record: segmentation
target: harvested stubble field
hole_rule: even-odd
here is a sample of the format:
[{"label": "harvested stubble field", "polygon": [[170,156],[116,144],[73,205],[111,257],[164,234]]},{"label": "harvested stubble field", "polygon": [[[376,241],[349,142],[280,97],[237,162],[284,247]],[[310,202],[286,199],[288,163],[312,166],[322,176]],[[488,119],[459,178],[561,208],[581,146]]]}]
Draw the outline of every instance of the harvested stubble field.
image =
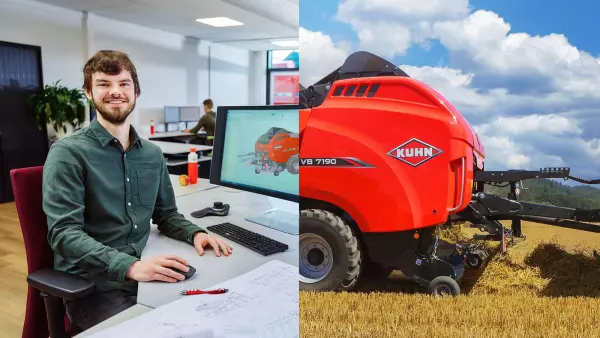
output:
[{"label": "harvested stubble field", "polygon": [[[523,229],[528,239],[513,243],[506,254],[498,253],[496,241],[481,243],[490,249],[492,256],[489,263],[483,271],[469,270],[461,284],[462,294],[454,298],[436,298],[413,290],[400,273],[395,272],[386,279],[364,277],[355,293],[315,293],[301,292],[300,297],[300,323],[301,337],[337,338],[342,337],[509,337],[600,337],[600,261],[593,258],[592,249],[600,249],[600,234],[589,233],[562,228],[524,222]],[[475,230],[460,225],[444,230],[442,238],[450,240],[460,239],[469,241]]]}]

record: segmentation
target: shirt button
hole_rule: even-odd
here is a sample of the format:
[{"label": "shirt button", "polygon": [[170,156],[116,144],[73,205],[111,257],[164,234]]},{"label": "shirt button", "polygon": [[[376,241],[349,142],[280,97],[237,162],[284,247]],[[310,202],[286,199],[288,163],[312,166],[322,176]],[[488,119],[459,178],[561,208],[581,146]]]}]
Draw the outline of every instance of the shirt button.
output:
[{"label": "shirt button", "polygon": [[131,206],[131,202],[128,202],[128,206]]},{"label": "shirt button", "polygon": [[134,228],[137,229],[137,225],[138,224],[134,225]]},{"label": "shirt button", "polygon": [[130,180],[127,176],[126,180],[129,182]]}]

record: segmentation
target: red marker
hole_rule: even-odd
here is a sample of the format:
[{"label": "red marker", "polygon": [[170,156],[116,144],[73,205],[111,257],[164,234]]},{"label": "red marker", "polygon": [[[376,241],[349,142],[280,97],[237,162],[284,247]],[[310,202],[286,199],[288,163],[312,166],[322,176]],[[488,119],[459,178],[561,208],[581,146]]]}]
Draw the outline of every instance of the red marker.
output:
[{"label": "red marker", "polygon": [[229,289],[225,289],[221,288],[221,289],[212,290],[208,291],[196,290],[185,290],[181,292],[181,295],[190,295],[209,294],[220,294],[227,293]]}]

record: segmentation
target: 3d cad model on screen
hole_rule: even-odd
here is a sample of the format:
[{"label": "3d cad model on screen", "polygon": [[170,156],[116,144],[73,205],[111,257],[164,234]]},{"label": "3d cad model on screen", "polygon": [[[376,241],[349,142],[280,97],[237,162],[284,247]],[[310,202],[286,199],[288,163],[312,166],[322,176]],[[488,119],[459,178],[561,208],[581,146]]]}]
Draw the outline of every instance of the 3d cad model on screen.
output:
[{"label": "3d cad model on screen", "polygon": [[299,191],[299,148],[300,136],[298,132],[299,110],[295,107],[280,107],[267,109],[250,107],[220,107],[224,112],[224,118],[219,120],[225,125],[225,131],[223,138],[222,161],[220,176],[221,181],[241,187],[251,187],[258,190],[276,192],[298,197]]},{"label": "3d cad model on screen", "polygon": [[278,176],[283,172],[287,170],[288,173],[296,175],[299,171],[299,135],[284,128],[278,127],[271,127],[268,131],[258,136],[254,146],[254,151],[239,155],[241,161],[248,162],[248,167],[254,167],[255,174],[268,173]]}]

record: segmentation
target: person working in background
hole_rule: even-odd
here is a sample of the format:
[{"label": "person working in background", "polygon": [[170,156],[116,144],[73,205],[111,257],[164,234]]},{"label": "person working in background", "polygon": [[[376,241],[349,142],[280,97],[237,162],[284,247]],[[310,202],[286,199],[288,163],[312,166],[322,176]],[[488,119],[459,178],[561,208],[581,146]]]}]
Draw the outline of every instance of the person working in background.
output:
[{"label": "person working in background", "polygon": [[43,183],[43,208],[47,218],[49,244],[54,252],[54,268],[78,275],[93,281],[96,287],[95,292],[83,299],[65,302],[67,313],[72,323],[85,330],[136,304],[138,282],[158,281],[173,282],[184,279],[183,275],[170,269],[174,268],[187,272],[187,260],[173,255],[163,255],[141,260],[141,254],[147,242],[152,221],[162,233],[169,237],[194,246],[199,255],[203,255],[206,245],[212,247],[218,256],[232,254],[231,246],[187,220],[177,209],[174,193],[161,149],[152,143],[139,137],[129,120],[140,92],[136,69],[126,54],[116,51],[99,51],[84,66],[84,87],[87,97],[92,100],[98,113],[88,126],[52,144],[44,166]]},{"label": "person working in background", "polygon": [[207,140],[208,145],[212,145],[212,139],[214,136],[216,121],[215,114],[212,109],[213,109],[213,102],[211,99],[207,99],[203,102],[205,114],[201,117],[197,125],[191,129],[186,129],[183,131],[195,134],[200,130],[206,130],[207,136],[211,138]]}]

